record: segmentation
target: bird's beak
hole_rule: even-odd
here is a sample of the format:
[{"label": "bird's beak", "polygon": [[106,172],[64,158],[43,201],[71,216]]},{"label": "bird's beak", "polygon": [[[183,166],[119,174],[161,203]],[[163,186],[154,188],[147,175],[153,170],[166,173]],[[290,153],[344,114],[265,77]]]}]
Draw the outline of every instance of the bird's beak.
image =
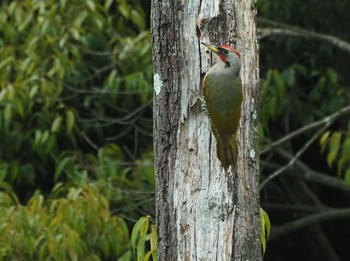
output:
[{"label": "bird's beak", "polygon": [[215,47],[211,45],[204,42],[201,42],[201,44],[202,44],[208,48],[208,49],[214,53],[219,55],[220,53],[220,51]]}]

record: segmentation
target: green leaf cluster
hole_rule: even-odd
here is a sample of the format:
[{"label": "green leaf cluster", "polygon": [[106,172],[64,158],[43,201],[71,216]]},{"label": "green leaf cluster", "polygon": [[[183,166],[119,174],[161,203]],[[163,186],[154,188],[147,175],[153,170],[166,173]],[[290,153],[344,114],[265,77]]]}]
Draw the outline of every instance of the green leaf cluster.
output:
[{"label": "green leaf cluster", "polygon": [[[2,205],[0,227],[2,237],[0,253],[4,260],[131,260],[132,255],[127,223],[117,215],[133,220],[140,218],[140,212],[150,212],[153,208],[154,183],[152,145],[152,78],[153,72],[150,45],[150,36],[145,14],[138,0],[110,0],[66,1],[6,0],[0,2],[0,22],[2,30],[0,37],[0,188],[5,191],[1,193]],[[13,230],[18,234],[12,236]]]},{"label": "green leaf cluster", "polygon": [[[157,260],[157,232],[155,226],[152,222],[150,215],[145,217],[141,217],[135,224],[132,231],[131,240],[133,250],[137,253],[137,261],[148,261],[151,256],[152,260],[155,261]],[[149,250],[146,252],[147,247]]]},{"label": "green leaf cluster", "polygon": [[350,97],[350,92],[339,83],[337,74],[334,69],[328,67],[321,69],[313,69],[301,64],[293,64],[283,69],[269,69],[266,73],[266,75],[262,81],[262,102],[260,118],[261,129],[260,134],[260,138],[262,142],[266,136],[271,139],[270,134],[271,130],[280,134],[300,127],[333,113],[347,104]]},{"label": "green leaf cluster", "polygon": [[63,184],[57,184],[53,190],[51,197],[46,201],[40,192],[33,195],[25,206],[20,205],[9,193],[0,192],[0,206],[2,215],[0,217],[0,243],[1,247],[0,254],[1,260],[63,260],[130,260],[131,255],[130,248],[128,227],[122,218],[110,215],[108,200],[100,194],[99,186],[86,184],[82,187],[65,189]]},{"label": "green leaf cluster", "polygon": [[0,22],[4,29],[0,36],[0,135],[5,138],[0,139],[1,180],[9,183],[16,189],[28,191],[24,197],[28,198],[31,192],[38,188],[48,190],[58,181],[72,180],[75,185],[80,184],[89,177],[96,178],[107,175],[116,176],[120,169],[115,167],[135,160],[151,149],[152,121],[151,123],[152,70],[149,34],[145,22],[145,15],[137,0],[133,1],[112,0],[106,1],[91,0],[87,1],[49,1],[23,0],[19,1],[1,1]]},{"label": "green leaf cluster", "polygon": [[321,150],[327,152],[327,165],[331,168],[336,164],[337,173],[338,177],[344,178],[346,185],[350,188],[350,123],[348,129],[345,133],[338,131],[327,131],[321,136],[320,141]]}]

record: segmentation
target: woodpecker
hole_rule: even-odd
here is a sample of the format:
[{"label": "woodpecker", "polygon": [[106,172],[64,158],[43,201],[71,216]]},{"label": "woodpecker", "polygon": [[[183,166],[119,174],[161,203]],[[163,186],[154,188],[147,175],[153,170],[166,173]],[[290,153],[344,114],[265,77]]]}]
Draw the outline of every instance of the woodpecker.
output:
[{"label": "woodpecker", "polygon": [[227,45],[223,45],[219,47],[215,47],[209,44],[201,42],[216,56],[216,64],[209,69],[204,78],[203,83],[203,93],[204,99],[211,125],[212,131],[216,139],[217,147],[217,156],[226,171],[231,164],[232,169],[236,167],[238,152],[236,136],[240,118],[241,111],[242,95],[242,84],[239,73],[240,71],[240,53],[235,49]]}]

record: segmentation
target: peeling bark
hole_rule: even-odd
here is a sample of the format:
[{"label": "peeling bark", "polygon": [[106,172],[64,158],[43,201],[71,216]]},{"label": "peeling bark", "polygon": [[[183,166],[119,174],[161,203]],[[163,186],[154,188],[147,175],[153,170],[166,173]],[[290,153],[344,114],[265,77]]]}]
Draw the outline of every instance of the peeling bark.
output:
[{"label": "peeling bark", "polygon": [[[182,0],[152,0],[152,45],[155,74],[154,79],[154,146],[157,187],[156,200],[156,208],[158,235],[158,260],[261,260],[261,253],[259,219],[259,198],[258,189],[259,173],[258,138],[259,73],[254,1],[244,0]],[[237,173],[225,172],[216,156],[215,139],[212,135],[208,119],[201,107],[201,83],[204,75],[210,66],[211,61],[210,56],[200,44],[200,40],[216,44],[230,44],[240,51],[242,59],[241,73],[244,99],[238,136],[239,154]]]}]

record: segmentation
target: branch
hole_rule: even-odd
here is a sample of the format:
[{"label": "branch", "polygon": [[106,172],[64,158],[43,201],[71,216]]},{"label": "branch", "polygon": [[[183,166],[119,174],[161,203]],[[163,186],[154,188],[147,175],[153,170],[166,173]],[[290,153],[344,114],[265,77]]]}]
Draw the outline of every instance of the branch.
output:
[{"label": "branch", "polygon": [[258,32],[260,36],[260,39],[267,37],[271,35],[287,35],[308,38],[312,38],[325,41],[345,51],[350,52],[350,43],[336,37],[330,35],[318,33],[301,28],[296,26],[292,26],[282,23],[277,22],[262,18],[259,18],[257,21],[278,28],[258,28]]},{"label": "branch", "polygon": [[270,150],[291,139],[307,131],[321,126],[325,124],[330,124],[334,122],[337,119],[348,113],[350,113],[350,106],[346,106],[331,115],[327,116],[320,120],[309,124],[298,129],[291,133],[272,143],[268,145],[264,146],[260,152],[260,154],[263,154],[270,151]]},{"label": "branch", "polygon": [[325,125],[319,131],[314,134],[312,138],[308,140],[305,144],[296,154],[287,164],[274,172],[262,182],[260,186],[260,190],[270,181],[274,178],[278,176],[294,164],[301,156],[322,133],[330,126],[333,121],[327,121]]},{"label": "branch", "polygon": [[331,210],[329,209],[331,208],[321,206],[317,207],[309,206],[311,205],[297,204],[292,205],[284,204],[268,203],[264,204],[264,202],[262,205],[264,209],[271,210],[287,212],[296,212],[309,213],[313,214],[323,212]]},{"label": "branch", "polygon": [[[301,161],[297,159],[294,166],[300,169],[302,171],[297,171],[293,173],[293,175],[306,181],[312,182],[318,184],[329,187],[339,190],[344,191],[349,193],[350,189],[345,183],[343,180],[330,176],[324,173],[320,173],[315,171],[311,169],[305,164]],[[293,155],[283,149],[276,149],[279,154],[279,155],[288,160],[292,159]]]},{"label": "branch", "polygon": [[[350,187],[348,187],[342,179],[336,178],[329,175],[325,173],[321,173],[313,170],[300,160],[298,160],[294,163],[294,167],[299,168],[299,171],[296,171],[288,170],[288,174],[297,178],[301,179],[305,181],[315,183],[327,187],[346,192],[350,192]],[[282,149],[277,149],[279,155],[283,157],[288,160],[292,159],[293,155],[286,151]],[[270,162],[265,164],[270,168],[276,169],[281,167],[281,165],[275,164]]]},{"label": "branch", "polygon": [[275,227],[272,231],[271,235],[270,240],[275,240],[294,232],[299,230],[313,225],[318,224],[324,221],[350,217],[350,207],[345,209],[330,210],[322,213],[312,215],[287,224],[279,227]]}]

